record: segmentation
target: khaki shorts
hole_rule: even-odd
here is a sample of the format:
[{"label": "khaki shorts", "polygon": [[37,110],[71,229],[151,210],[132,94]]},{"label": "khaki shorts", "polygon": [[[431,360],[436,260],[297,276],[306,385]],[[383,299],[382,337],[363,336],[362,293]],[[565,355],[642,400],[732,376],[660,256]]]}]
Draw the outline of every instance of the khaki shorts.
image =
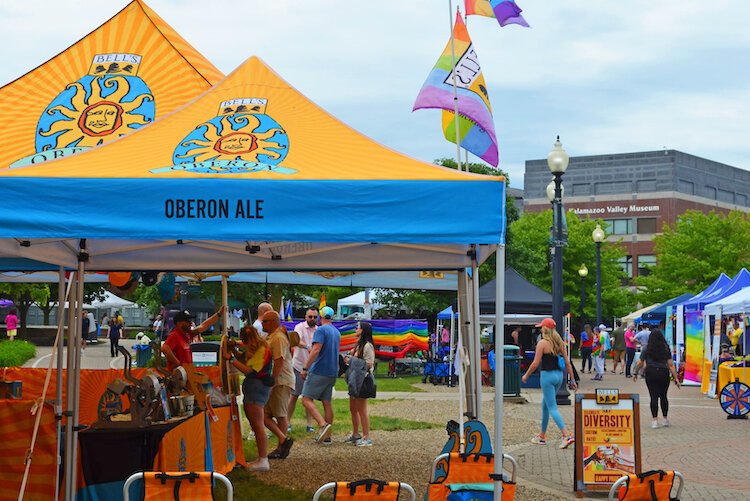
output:
[{"label": "khaki shorts", "polygon": [[276,418],[282,418],[287,417],[288,407],[292,389],[289,386],[277,385],[272,388],[270,395],[264,409],[265,413],[266,414]]}]

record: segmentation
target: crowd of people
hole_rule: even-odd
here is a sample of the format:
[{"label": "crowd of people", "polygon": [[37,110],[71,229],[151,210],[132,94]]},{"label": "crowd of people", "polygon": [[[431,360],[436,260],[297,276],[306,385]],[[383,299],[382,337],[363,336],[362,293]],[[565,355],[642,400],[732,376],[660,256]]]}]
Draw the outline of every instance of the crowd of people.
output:
[{"label": "crowd of people", "polygon": [[[311,308],[306,311],[305,318],[290,331],[285,328],[279,316],[268,303],[260,303],[256,321],[243,323],[239,332],[239,342],[230,339],[228,352],[223,355],[227,363],[245,376],[242,385],[243,407],[257,444],[258,458],[247,466],[250,471],[268,471],[270,467],[269,459],[285,459],[289,455],[293,445],[291,417],[301,396],[306,416],[308,433],[317,433],[315,440],[322,445],[330,444],[334,413],[331,401],[336,380],[342,374],[341,365],[346,366],[346,377],[349,389],[352,431],[345,441],[360,447],[372,446],[367,400],[375,396],[374,381],[375,352],[370,324],[361,321],[357,327],[357,344],[344,357],[340,356],[341,333],[333,324],[334,309],[326,306],[320,309]],[[215,324],[225,314],[223,307],[197,327],[192,322],[192,316],[186,311],[173,315],[174,327],[161,347],[170,370],[182,364],[193,363],[189,344],[192,339]],[[276,447],[269,452],[267,429],[276,440]],[[322,403],[323,413],[317,408],[316,401]]]}]

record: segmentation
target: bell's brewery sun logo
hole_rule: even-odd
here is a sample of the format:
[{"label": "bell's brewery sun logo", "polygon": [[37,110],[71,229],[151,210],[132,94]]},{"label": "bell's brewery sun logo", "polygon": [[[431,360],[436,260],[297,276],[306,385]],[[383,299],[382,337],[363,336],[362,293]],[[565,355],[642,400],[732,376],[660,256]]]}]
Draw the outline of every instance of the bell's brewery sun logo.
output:
[{"label": "bell's brewery sun logo", "polygon": [[146,84],[137,74],[143,57],[133,54],[113,53],[96,55],[93,59],[87,74],[69,85],[52,101],[42,114],[37,125],[35,144],[36,153],[15,162],[11,167],[19,167],[71,155],[113,140],[152,122],[155,116],[155,104],[153,95]]},{"label": "bell's brewery sun logo", "polygon": [[279,165],[287,156],[289,148],[289,140],[285,131],[278,122],[265,113],[269,100],[262,98],[238,98],[221,102],[216,116],[199,125],[178,144],[173,153],[173,166],[154,169],[149,172],[158,173],[181,171],[215,174],[231,174],[269,171],[285,174],[291,174],[297,171]]}]

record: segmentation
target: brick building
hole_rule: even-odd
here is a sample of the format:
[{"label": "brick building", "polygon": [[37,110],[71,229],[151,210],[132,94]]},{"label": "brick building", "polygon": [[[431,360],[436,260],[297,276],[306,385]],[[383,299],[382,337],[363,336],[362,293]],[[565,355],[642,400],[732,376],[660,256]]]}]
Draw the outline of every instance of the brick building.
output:
[{"label": "brick building", "polygon": [[[627,253],[620,263],[631,278],[646,272],[645,267],[655,264],[653,238],[662,231],[663,224],[673,224],[679,215],[690,209],[727,211],[732,210],[750,211],[750,171],[741,169],[674,150],[572,157],[563,178],[565,209],[581,216],[604,220],[608,224],[606,229],[609,241],[621,241]],[[551,207],[546,195],[546,188],[552,178],[545,159],[526,161],[524,187],[524,210],[532,212],[547,210]]]}]

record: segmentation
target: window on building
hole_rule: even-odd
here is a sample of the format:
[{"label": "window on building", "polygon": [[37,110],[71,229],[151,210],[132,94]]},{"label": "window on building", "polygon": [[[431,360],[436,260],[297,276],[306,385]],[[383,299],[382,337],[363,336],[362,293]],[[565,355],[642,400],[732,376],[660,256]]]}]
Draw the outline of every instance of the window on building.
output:
[{"label": "window on building", "polygon": [[655,234],[657,231],[657,227],[656,218],[637,218],[637,234]]},{"label": "window on building", "polygon": [[637,257],[638,271],[638,276],[647,276],[650,272],[651,268],[656,265],[656,255],[640,255]]},{"label": "window on building", "polygon": [[678,191],[682,193],[687,193],[685,194],[693,195],[694,193],[694,183],[686,180],[679,179],[678,182]]},{"label": "window on building", "polygon": [[735,197],[736,201],[735,204],[743,206],[747,206],[747,196],[744,194],[737,193]]},{"label": "window on building", "polygon": [[578,184],[573,184],[573,188],[572,193],[573,196],[583,196],[591,194],[591,185],[587,183],[583,184],[582,182]]},{"label": "window on building", "polygon": [[646,179],[642,180],[637,180],[637,192],[640,193],[649,192],[653,192],[657,191],[657,184],[655,179]]},{"label": "window on building", "polygon": [[714,187],[709,186],[705,186],[704,191],[705,189],[705,197],[711,199],[716,200],[717,196],[716,188]]},{"label": "window on building", "polygon": [[609,235],[626,235],[632,233],[632,219],[613,219],[611,220],[606,220],[604,221],[606,225],[605,232]]},{"label": "window on building", "polygon": [[599,182],[595,184],[595,190],[596,194],[605,194],[620,193],[625,192],[622,184],[613,182]]},{"label": "window on building", "polygon": [[718,200],[724,202],[730,203],[734,203],[734,193],[730,191],[719,189],[718,192]]},{"label": "window on building", "polygon": [[633,277],[633,257],[629,255],[618,259],[618,263],[624,271],[629,279]]}]

